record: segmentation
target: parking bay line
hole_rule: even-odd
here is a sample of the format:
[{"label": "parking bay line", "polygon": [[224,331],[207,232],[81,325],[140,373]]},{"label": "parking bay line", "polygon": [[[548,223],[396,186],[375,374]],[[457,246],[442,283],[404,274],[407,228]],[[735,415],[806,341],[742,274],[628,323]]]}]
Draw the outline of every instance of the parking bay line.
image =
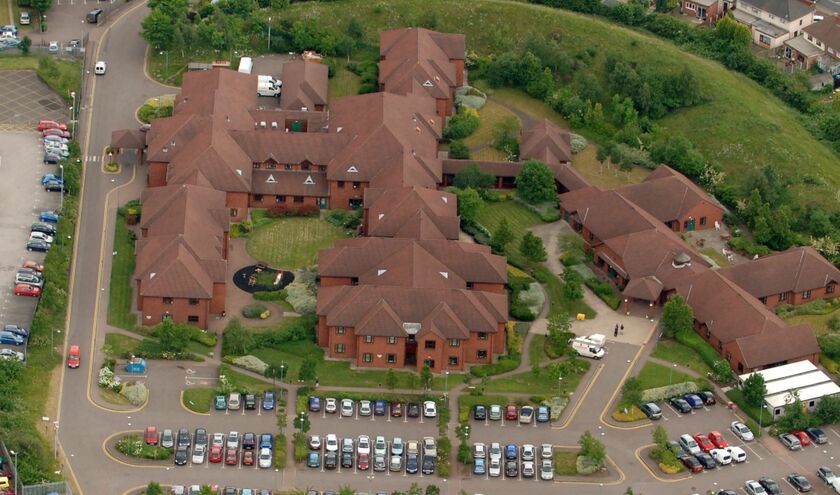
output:
[{"label": "parking bay line", "polygon": [[751,447],[746,443],[744,443],[743,446],[744,447],[748,448],[760,461],[764,459]]}]

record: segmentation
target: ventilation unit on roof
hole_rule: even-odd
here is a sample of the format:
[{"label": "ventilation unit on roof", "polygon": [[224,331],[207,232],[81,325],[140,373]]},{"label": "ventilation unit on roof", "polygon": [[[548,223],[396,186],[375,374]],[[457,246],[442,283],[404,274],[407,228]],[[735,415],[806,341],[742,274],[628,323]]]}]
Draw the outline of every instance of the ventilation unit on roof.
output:
[{"label": "ventilation unit on roof", "polygon": [[379,220],[383,219],[385,215],[384,213],[380,213],[379,215],[378,213],[378,220]]},{"label": "ventilation unit on roof", "polygon": [[308,185],[312,185],[316,183],[314,181],[311,176],[312,175],[308,176],[304,182],[304,184]]},{"label": "ventilation unit on roof", "polygon": [[347,170],[348,173],[358,173],[358,171],[355,165],[351,165]]},{"label": "ventilation unit on roof", "polygon": [[430,80],[426,80],[423,84],[424,87],[432,87],[433,85],[433,84]]},{"label": "ventilation unit on roof", "polygon": [[243,174],[241,169],[236,169],[236,171],[241,177]]},{"label": "ventilation unit on roof", "polygon": [[448,198],[446,196],[442,196],[441,198],[444,203],[447,204],[448,204]]},{"label": "ventilation unit on roof", "polygon": [[443,271],[439,272],[441,276],[442,276],[446,279],[448,279],[449,273],[445,271]]},{"label": "ventilation unit on roof", "polygon": [[674,256],[672,262],[672,266],[678,269],[686,267],[691,266],[691,258],[686,252],[681,252]]},{"label": "ventilation unit on roof", "polygon": [[387,269],[378,269],[377,272],[377,276],[381,276],[387,272]]},{"label": "ventilation unit on roof", "polygon": [[156,272],[151,272],[149,276],[150,279],[152,279],[156,276]]},{"label": "ventilation unit on roof", "polygon": [[440,81],[440,77],[439,76],[435,76],[434,79],[437,83],[438,82]]},{"label": "ventilation unit on roof", "polygon": [[278,127],[278,125],[276,121],[272,121],[271,124],[271,128],[273,129],[277,129]]},{"label": "ventilation unit on roof", "polygon": [[429,124],[433,126],[435,125],[435,123],[434,119],[429,119]]},{"label": "ventilation unit on roof", "polygon": [[171,144],[172,147],[175,147],[176,143],[175,141],[172,141]]},{"label": "ventilation unit on roof", "polygon": [[167,147],[163,147],[162,150],[163,153],[167,153],[168,152],[168,148]]},{"label": "ventilation unit on roof", "polygon": [[254,127],[257,128],[259,125],[259,123],[255,121],[254,123]]},{"label": "ventilation unit on roof", "polygon": [[409,335],[415,335],[419,332],[421,328],[421,324],[419,323],[404,322],[403,324],[403,328],[405,332]]},{"label": "ventilation unit on roof", "polygon": [[274,179],[273,174],[270,174],[266,180],[266,183],[275,183],[277,182],[275,178]]},{"label": "ventilation unit on roof", "polygon": [[338,128],[337,126],[336,133],[340,133],[343,129],[343,127],[339,126]]},{"label": "ventilation unit on roof", "polygon": [[230,119],[229,116],[226,116],[226,122],[229,123],[230,123]]},{"label": "ventilation unit on roof", "polygon": [[266,125],[266,121],[260,121],[260,127],[262,128],[266,128],[267,124]]},{"label": "ventilation unit on roof", "polygon": [[417,133],[421,133],[421,128],[418,126],[419,127],[415,127],[415,130]]},{"label": "ventilation unit on roof", "polygon": [[301,111],[306,112],[308,111],[308,107],[301,107]]}]

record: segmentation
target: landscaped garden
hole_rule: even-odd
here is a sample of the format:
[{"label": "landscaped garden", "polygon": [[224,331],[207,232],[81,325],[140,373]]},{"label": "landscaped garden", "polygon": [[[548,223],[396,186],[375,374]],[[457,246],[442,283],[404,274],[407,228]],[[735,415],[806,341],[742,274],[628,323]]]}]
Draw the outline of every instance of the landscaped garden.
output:
[{"label": "landscaped garden", "polygon": [[348,238],[347,230],[315,217],[287,217],[281,218],[261,220],[259,224],[255,221],[255,226],[248,236],[247,247],[249,254],[255,259],[266,264],[271,267],[281,269],[289,269],[309,267],[317,263],[317,254],[319,250],[332,247],[337,240]]},{"label": "landscaped garden", "polygon": [[133,232],[129,230],[125,220],[125,208],[121,208],[116,217],[114,243],[109,288],[109,297],[107,321],[109,325],[128,330],[134,330],[137,323],[137,317],[132,311],[133,294],[131,283],[135,268],[135,237]]}]

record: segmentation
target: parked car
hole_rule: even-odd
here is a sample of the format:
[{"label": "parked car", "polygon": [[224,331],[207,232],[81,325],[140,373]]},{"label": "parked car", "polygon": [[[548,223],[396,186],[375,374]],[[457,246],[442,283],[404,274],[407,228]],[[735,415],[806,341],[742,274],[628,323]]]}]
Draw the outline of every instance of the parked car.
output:
[{"label": "parked car", "polygon": [[679,439],[678,442],[684,451],[691,455],[695,455],[703,451],[701,448],[693,437],[687,434],[682,434]]},{"label": "parked car", "polygon": [[818,477],[827,485],[831,485],[835,480],[836,476],[830,468],[825,466],[821,466],[823,467],[818,468],[817,473]]},{"label": "parked car", "polygon": [[252,432],[245,432],[242,437],[242,448],[245,450],[254,450],[256,446],[256,434]]},{"label": "parked car", "polygon": [[27,284],[16,284],[14,290],[14,294],[18,296],[22,296],[37,297],[41,295],[41,288],[33,285]]},{"label": "parked car", "polygon": [[191,460],[193,464],[203,464],[205,459],[206,453],[206,445],[196,445],[193,450],[192,454],[192,458]]},{"label": "parked car", "polygon": [[752,480],[748,480],[744,485],[744,489],[748,495],[766,495],[767,493],[763,486],[756,481]]},{"label": "parked car", "polygon": [[31,232],[28,240],[41,240],[51,245],[54,241],[54,237],[40,232]]},{"label": "parked car", "polygon": [[435,457],[427,455],[422,456],[421,472],[425,475],[432,475],[435,471],[435,461],[436,463]]},{"label": "parked car", "polygon": [[671,406],[679,412],[683,414],[689,414],[692,410],[691,405],[682,398],[676,397],[669,400],[671,405]]},{"label": "parked car", "polygon": [[186,428],[180,428],[177,435],[177,446],[185,446],[189,447],[191,444],[191,436],[189,430]]},{"label": "parked car", "polygon": [[475,475],[482,476],[486,474],[486,462],[484,458],[475,458],[473,465],[473,474]]},{"label": "parked car", "polygon": [[38,222],[33,222],[30,227],[31,232],[40,232],[52,236],[56,235],[56,229],[54,225],[46,223]]},{"label": "parked car", "polygon": [[352,417],[355,412],[355,408],[354,403],[352,399],[343,399],[341,402],[341,416],[346,417]]},{"label": "parked car", "polygon": [[42,176],[41,180],[41,184],[44,185],[51,181],[54,181],[63,183],[63,179],[58,176],[54,174],[46,174]]},{"label": "parked car", "polygon": [[704,469],[709,470],[716,468],[716,462],[710,454],[703,452],[695,456],[700,463]]},{"label": "parked car", "polygon": [[23,352],[17,351],[11,349],[5,348],[0,350],[0,359],[7,360],[15,360],[21,362],[25,360],[25,356]]},{"label": "parked car", "polygon": [[211,444],[212,446],[216,446],[223,447],[225,444],[225,435],[222,433],[214,433],[212,439]]},{"label": "parked car", "polygon": [[15,273],[15,284],[28,284],[39,288],[43,288],[44,283],[44,279],[31,273],[21,272]]},{"label": "parked car", "polygon": [[388,470],[392,472],[398,472],[402,471],[402,457],[398,455],[391,455],[389,463]]},{"label": "parked car", "polygon": [[65,185],[63,183],[55,181],[49,181],[45,186],[45,191],[50,192],[61,192],[66,191]]},{"label": "parked car", "polygon": [[533,461],[527,461],[522,463],[522,468],[521,473],[523,478],[533,478],[535,474],[535,466]]},{"label": "parked car", "polygon": [[505,476],[509,478],[514,477],[518,477],[518,471],[519,471],[517,461],[509,460],[505,462]]},{"label": "parked car", "polygon": [[359,416],[372,416],[372,408],[371,401],[367,400],[360,400],[359,403]]},{"label": "parked car", "polygon": [[309,396],[308,401],[308,408],[310,412],[320,412],[321,408],[321,401],[319,397],[315,396]]},{"label": "parked car", "polygon": [[485,421],[487,416],[486,406],[482,405],[475,405],[473,408],[473,419],[477,421]]},{"label": "parked car", "polygon": [[58,222],[60,217],[59,214],[51,210],[50,210],[40,212],[39,217],[39,221],[43,222],[56,223]]},{"label": "parked car", "polygon": [[325,453],[324,460],[324,468],[328,470],[333,470],[337,468],[338,460],[338,456],[337,452],[331,451]]},{"label": "parked car", "polygon": [[391,444],[391,455],[397,455],[402,456],[405,449],[405,445],[401,437],[393,437]]},{"label": "parked car", "polygon": [[273,463],[273,457],[272,450],[267,448],[263,448],[259,450],[258,465],[259,468],[266,469],[272,467]]},{"label": "parked car", "polygon": [[324,408],[326,413],[332,414],[337,412],[338,407],[337,406],[337,399],[333,398],[326,398],[325,400],[325,404]]},{"label": "parked car", "polygon": [[322,443],[320,435],[310,435],[308,443],[310,450],[320,450]]},{"label": "parked car", "polygon": [[501,445],[497,442],[492,442],[490,446],[488,453],[489,459],[496,459],[500,460],[502,456],[502,452]]},{"label": "parked car", "polygon": [[714,395],[711,391],[701,391],[696,394],[703,400],[704,404],[708,406],[716,404],[716,399]]},{"label": "parked car", "polygon": [[473,459],[485,459],[487,455],[486,446],[484,443],[478,442],[473,445]]},{"label": "parked car", "polygon": [[343,452],[341,455],[341,466],[342,468],[346,468],[348,469],[353,467],[353,454],[351,453]]},{"label": "parked car", "polygon": [[534,416],[534,411],[533,407],[529,406],[523,406],[519,412],[519,420],[520,424],[531,424],[533,420]]},{"label": "parked car", "polygon": [[518,460],[518,449],[516,445],[512,444],[507,444],[504,449],[504,456],[506,460]]},{"label": "parked car", "polygon": [[782,495],[782,491],[778,483],[771,479],[766,477],[761,477],[758,481],[760,485],[764,488],[768,495]]},{"label": "parked car", "polygon": [[699,433],[694,435],[695,440],[703,452],[707,453],[714,449],[715,446],[706,435],[705,435]]},{"label": "parked car", "polygon": [[802,446],[798,438],[790,433],[785,433],[778,436],[778,437],[782,444],[790,450],[801,450]]},{"label": "parked car", "polygon": [[33,270],[37,272],[43,272],[44,268],[44,266],[33,260],[28,260],[23,262],[22,267],[23,268]]},{"label": "parked car", "polygon": [[50,120],[40,120],[37,126],[37,131],[43,131],[49,129],[56,128],[62,130],[67,130],[66,124],[60,123]]},{"label": "parked car", "polygon": [[549,481],[553,480],[554,476],[554,470],[552,461],[548,459],[542,459],[540,467],[540,478],[545,481]]},{"label": "parked car", "polygon": [[787,481],[799,492],[809,492],[812,490],[812,486],[805,476],[794,472],[787,477]]},{"label": "parked car", "polygon": [[397,402],[390,404],[390,411],[391,417],[402,417],[403,413],[403,407],[401,403]]},{"label": "parked car", "polygon": [[17,325],[12,324],[8,324],[3,327],[3,331],[11,332],[20,336],[24,338],[24,339],[28,339],[30,335],[29,331],[26,329]]},{"label": "parked car", "polygon": [[502,468],[500,459],[491,459],[489,464],[488,473],[490,477],[499,477],[501,474]]},{"label": "parked car", "polygon": [[802,431],[794,431],[790,433],[795,436],[800,442],[801,446],[807,446],[811,444],[811,442],[810,438],[806,432]]},{"label": "parked car", "polygon": [[321,464],[321,456],[319,451],[310,451],[308,454],[307,463],[307,467],[312,468],[320,468]]},{"label": "parked car", "polygon": [[826,434],[820,428],[812,427],[808,427],[805,431],[813,442],[816,444],[823,444],[827,443],[828,439]]},{"label": "parked car", "polygon": [[257,405],[256,402],[256,396],[253,394],[246,394],[245,397],[244,402],[244,406],[246,410],[255,410]]},{"label": "parked car", "polygon": [[436,407],[436,403],[433,401],[423,401],[423,416],[426,418],[434,418],[437,416]]},{"label": "parked car", "polygon": [[549,406],[542,405],[537,408],[536,421],[539,422],[549,422],[551,414]]},{"label": "parked car", "polygon": [[214,408],[217,410],[226,410],[227,408],[227,403],[226,399],[224,395],[216,395],[214,401]]},{"label": "parked car", "polygon": [[489,419],[494,421],[498,421],[502,419],[502,406],[500,405],[494,404],[490,406],[488,415]]},{"label": "parked car", "polygon": [[174,435],[172,429],[164,429],[161,435],[160,445],[165,448],[173,448],[175,443],[174,442]]},{"label": "parked car", "polygon": [[371,444],[370,437],[366,435],[360,435],[357,440],[357,454],[370,454],[371,450]]},{"label": "parked car", "polygon": [[694,473],[703,472],[703,467],[699,461],[695,457],[687,455],[680,458],[680,460],[683,464],[690,472]]},{"label": "parked car", "polygon": [[741,447],[735,446],[727,446],[724,450],[729,453],[735,463],[741,463],[746,461],[746,453]]},{"label": "parked car", "polygon": [[732,456],[728,451],[724,449],[718,448],[719,449],[714,449],[709,453],[714,459],[716,463],[722,465],[726,465],[731,464],[732,460]]},{"label": "parked car", "polygon": [[240,441],[240,437],[239,433],[235,431],[232,431],[228,434],[225,446],[226,445],[229,448],[238,448]]},{"label": "parked car", "polygon": [[156,426],[149,426],[145,428],[144,435],[144,442],[149,445],[157,445],[159,440],[158,432]]},{"label": "parked car", "polygon": [[237,465],[239,461],[239,453],[237,448],[233,447],[229,447],[226,449],[225,460],[225,465]]},{"label": "parked car", "polygon": [[261,433],[259,440],[259,447],[260,449],[264,448],[268,448],[273,450],[274,442],[274,438],[272,434],[268,433]]},{"label": "parked car", "polygon": [[536,449],[534,445],[530,444],[524,444],[521,448],[520,456],[522,461],[532,461],[536,459]]},{"label": "parked car", "polygon": [[551,444],[542,444],[540,450],[540,457],[543,459],[553,459],[553,445]]},{"label": "parked car", "polygon": [[45,134],[42,136],[44,142],[50,142],[62,144],[66,145],[71,141],[67,138],[62,135],[52,134]]},{"label": "parked car", "polygon": [[185,446],[179,446],[176,450],[174,460],[175,465],[186,465],[188,460],[189,454],[189,448]]},{"label": "parked car", "polygon": [[725,440],[721,433],[717,431],[711,431],[708,436],[709,440],[714,444],[715,448],[722,449],[728,446],[728,441]]},{"label": "parked car", "polygon": [[338,440],[336,434],[328,434],[325,438],[325,448],[326,452],[334,452],[338,451],[339,446],[338,445]]},{"label": "parked car", "polygon": [[71,132],[57,128],[52,128],[50,129],[46,129],[42,131],[42,137],[53,136],[63,137],[68,139],[71,138]]},{"label": "parked car", "polygon": [[228,397],[228,410],[239,410],[241,406],[241,397],[240,393],[236,392],[231,392]]},{"label": "parked car", "polygon": [[373,452],[375,456],[386,456],[388,448],[387,443],[384,436],[379,435],[375,439],[373,445]]},{"label": "parked car", "polygon": [[52,165],[57,164],[60,162],[62,157],[55,153],[52,153],[46,150],[43,159],[43,163]]},{"label": "parked car", "polygon": [[516,421],[518,418],[518,411],[516,406],[514,405],[508,405],[505,409],[505,419],[511,421]]},{"label": "parked car", "polygon": [[20,12],[19,23],[22,25],[30,25],[31,23],[31,17],[29,12],[27,11],[22,11]]},{"label": "parked car", "polygon": [[657,420],[662,418],[662,412],[658,405],[654,403],[650,402],[650,403],[643,404],[640,408],[647,417],[652,420]]},{"label": "parked car", "polygon": [[387,405],[386,401],[382,400],[375,400],[374,405],[373,412],[375,416],[382,416],[386,415]]},{"label": "parked car", "polygon": [[695,394],[687,394],[682,397],[693,409],[699,409],[703,407],[704,403],[702,399],[697,395]]},{"label": "parked car", "polygon": [[731,424],[730,429],[737,437],[746,442],[753,441],[754,439],[754,435],[752,431],[743,423],[739,421],[733,421]]}]

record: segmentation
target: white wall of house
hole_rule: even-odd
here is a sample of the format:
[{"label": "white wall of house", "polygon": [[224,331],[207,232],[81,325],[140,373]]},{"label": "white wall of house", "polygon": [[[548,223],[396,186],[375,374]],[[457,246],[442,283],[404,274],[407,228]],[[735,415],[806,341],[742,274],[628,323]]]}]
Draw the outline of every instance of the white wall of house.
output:
[{"label": "white wall of house", "polygon": [[773,25],[788,33],[784,35],[774,38],[770,37],[752,28],[753,42],[760,45],[769,45],[772,49],[781,46],[783,42],[796,36],[800,33],[802,29],[808,26],[814,22],[813,17],[816,11],[812,11],[801,17],[793,20],[789,22],[770,13],[760,9],[747,2],[739,0],[737,6],[739,9]]}]

